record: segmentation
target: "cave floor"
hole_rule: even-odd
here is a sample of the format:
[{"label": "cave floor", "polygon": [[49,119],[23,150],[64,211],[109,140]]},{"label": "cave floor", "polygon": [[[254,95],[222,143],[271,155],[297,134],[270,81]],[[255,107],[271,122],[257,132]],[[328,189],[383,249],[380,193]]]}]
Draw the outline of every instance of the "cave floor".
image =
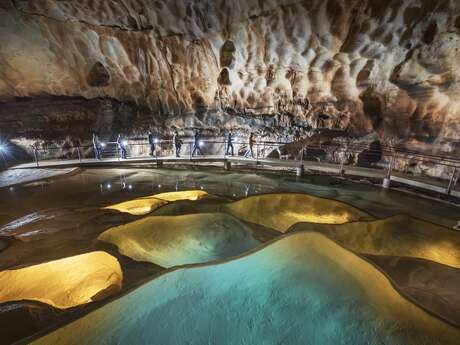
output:
[{"label": "cave floor", "polygon": [[[186,169],[182,167],[177,169],[101,168],[82,169],[75,173],[0,189],[0,271],[17,269],[75,255],[96,251],[104,251],[118,259],[124,274],[122,290],[107,299],[64,310],[57,309],[37,301],[16,301],[0,304],[0,344],[8,344],[41,331],[55,328],[61,324],[80,317],[137,289],[160,274],[168,272],[167,268],[152,262],[137,261],[120,253],[114,245],[97,241],[98,236],[108,229],[144,218],[102,208],[124,201],[166,192],[194,190],[206,191],[210,196],[201,200],[193,201],[184,200],[171,203],[154,211],[151,215],[172,216],[221,212],[223,205],[253,196],[275,193],[300,193],[339,201],[363,211],[375,218],[382,219],[403,214],[433,224],[450,228],[458,222],[459,206],[394,190],[385,190],[368,183],[359,183],[339,178],[319,175],[309,175],[299,179],[284,173],[240,173],[213,167],[197,167]],[[460,326],[458,283],[460,279],[460,269],[442,263],[423,259],[394,256],[388,251],[377,255],[357,251],[357,255],[370,262],[387,275],[400,294],[423,309],[450,324]],[[253,238],[263,244],[284,236],[275,229],[241,220],[243,227],[247,227]],[[429,244],[430,238],[438,235],[429,232],[425,241]],[[452,250],[458,253],[459,249],[453,244]],[[223,257],[235,255],[229,252]]]}]

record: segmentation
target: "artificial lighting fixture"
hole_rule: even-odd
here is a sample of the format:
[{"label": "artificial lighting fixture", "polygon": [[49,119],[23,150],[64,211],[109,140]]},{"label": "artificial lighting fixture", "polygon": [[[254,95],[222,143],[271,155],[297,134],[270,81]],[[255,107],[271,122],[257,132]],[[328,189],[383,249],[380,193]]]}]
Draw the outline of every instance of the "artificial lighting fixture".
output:
[{"label": "artificial lighting fixture", "polygon": [[127,146],[128,145],[128,141],[127,140],[123,140],[122,143],[123,146]]},{"label": "artificial lighting fixture", "polygon": [[203,141],[199,141],[199,146],[203,146],[204,144],[204,142]]},{"label": "artificial lighting fixture", "polygon": [[106,144],[102,142],[100,145],[102,145],[100,146],[104,148],[106,145]]},{"label": "artificial lighting fixture", "polygon": [[154,139],[154,143],[159,143],[159,139]]},{"label": "artificial lighting fixture", "polygon": [[0,152],[6,152],[6,146],[4,144],[0,144]]},{"label": "artificial lighting fixture", "polygon": [[109,182],[107,185],[108,190],[109,188],[110,190],[112,186]]}]

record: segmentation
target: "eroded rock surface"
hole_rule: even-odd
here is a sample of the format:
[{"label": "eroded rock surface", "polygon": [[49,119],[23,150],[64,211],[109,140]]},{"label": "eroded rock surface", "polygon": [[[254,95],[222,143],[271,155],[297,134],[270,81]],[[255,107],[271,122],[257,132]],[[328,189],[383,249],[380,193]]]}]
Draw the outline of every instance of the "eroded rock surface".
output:
[{"label": "eroded rock surface", "polygon": [[[347,135],[368,135],[385,140],[395,139],[410,147],[425,150],[439,149],[452,153],[458,152],[459,129],[458,82],[460,72],[458,59],[460,16],[460,4],[456,1],[415,0],[382,2],[378,0],[314,0],[226,1],[222,0],[166,1],[127,0],[122,2],[104,0],[68,1],[34,1],[12,0],[2,2],[0,9],[0,78],[0,124],[6,124],[13,136],[41,136],[46,134],[53,139],[72,135],[83,136],[88,127],[111,135],[120,129],[143,134],[149,125],[217,128],[226,125],[249,130],[254,117],[267,116],[274,121],[261,120],[256,127],[265,135],[291,135],[295,129],[322,129],[339,131]],[[26,130],[32,121],[37,124],[31,133]],[[80,126],[64,126],[66,121]],[[127,127],[120,126],[119,121],[126,121]]]}]

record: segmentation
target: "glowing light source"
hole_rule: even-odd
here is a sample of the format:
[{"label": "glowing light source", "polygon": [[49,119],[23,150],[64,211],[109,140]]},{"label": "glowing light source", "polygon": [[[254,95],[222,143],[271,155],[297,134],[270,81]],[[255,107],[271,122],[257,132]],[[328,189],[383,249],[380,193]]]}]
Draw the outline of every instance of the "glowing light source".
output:
[{"label": "glowing light source", "polygon": [[103,149],[106,145],[105,143],[101,142],[100,144]]},{"label": "glowing light source", "polygon": [[146,198],[142,199],[137,199],[131,200],[117,204],[105,207],[107,209],[112,209],[132,214],[133,215],[145,215],[155,210],[161,206],[162,206],[168,203],[166,201],[155,198]]},{"label": "glowing light source", "polygon": [[337,224],[342,224],[347,222],[363,220],[371,220],[375,219],[364,212],[346,204],[333,200],[325,199],[303,194],[285,193],[251,196],[243,200],[237,201],[225,206],[226,210],[233,215],[243,220],[269,227],[284,233],[293,225],[300,222]]},{"label": "glowing light source", "polygon": [[199,141],[199,146],[203,146],[204,144],[204,142],[203,141]]},{"label": "glowing light source", "polygon": [[98,251],[48,262],[46,263],[13,270],[0,271],[0,303],[23,300],[33,300],[45,303],[61,309],[73,307],[106,297],[120,290],[122,285],[123,274],[118,259],[105,252]]},{"label": "glowing light source", "polygon": [[128,145],[128,141],[127,140],[123,140],[122,143],[123,146],[127,146]]},{"label": "glowing light source", "polygon": [[7,150],[6,145],[2,144],[0,144],[0,152],[6,152]]},{"label": "glowing light source", "polygon": [[190,191],[169,192],[157,194],[153,195],[152,197],[170,202],[182,200],[188,200],[195,201],[203,198],[209,195],[208,194],[208,193],[204,191],[200,190],[188,190]]},{"label": "glowing light source", "polygon": [[109,182],[106,187],[109,189],[111,189],[112,186]]},{"label": "glowing light source", "polygon": [[159,139],[154,139],[154,143],[159,143]]},{"label": "glowing light source", "polygon": [[194,201],[205,197],[208,195],[206,192],[199,190],[192,190],[190,191],[172,192],[162,193],[151,196],[139,198],[127,201],[117,204],[105,207],[107,209],[112,209],[117,210],[121,212],[126,212],[135,215],[145,215],[150,213],[162,206],[170,202],[181,200],[189,200]]}]

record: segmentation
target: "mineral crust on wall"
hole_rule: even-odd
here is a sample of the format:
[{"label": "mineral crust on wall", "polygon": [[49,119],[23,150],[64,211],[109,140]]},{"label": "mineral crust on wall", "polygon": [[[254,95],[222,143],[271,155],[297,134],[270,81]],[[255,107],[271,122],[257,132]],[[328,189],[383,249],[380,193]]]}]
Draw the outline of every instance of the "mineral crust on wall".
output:
[{"label": "mineral crust on wall", "polygon": [[320,129],[367,140],[396,141],[413,149],[458,154],[460,150],[459,61],[460,2],[453,0],[438,1],[426,0],[303,0],[233,0],[165,0],[161,1],[139,0],[111,1],[105,0],[57,1],[2,0],[0,4],[0,128],[11,137],[61,139],[66,136],[83,137],[91,129],[111,135],[123,128],[134,134],[145,134],[149,126],[157,126],[164,131],[174,125],[189,128],[196,126],[219,132],[222,126],[235,127],[245,131],[256,128],[265,136],[291,138],[296,129],[305,132]]}]

